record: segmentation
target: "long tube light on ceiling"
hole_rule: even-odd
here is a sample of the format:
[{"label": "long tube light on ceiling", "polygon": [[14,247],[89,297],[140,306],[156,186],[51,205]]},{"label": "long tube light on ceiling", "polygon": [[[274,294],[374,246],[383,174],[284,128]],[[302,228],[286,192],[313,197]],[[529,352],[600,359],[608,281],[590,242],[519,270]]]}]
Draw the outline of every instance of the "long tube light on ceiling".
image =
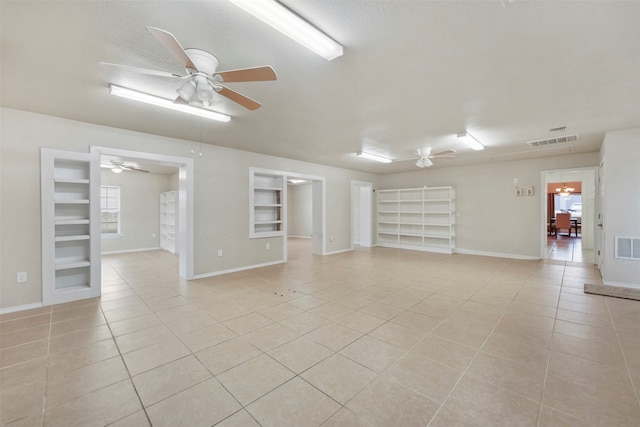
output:
[{"label": "long tube light on ceiling", "polygon": [[147,94],[112,84],[110,86],[110,94],[124,98],[133,100],[161,107],[214,120],[224,122],[229,122],[231,118],[229,115],[224,114],[213,111],[203,109],[184,104],[178,104],[170,100]]},{"label": "long tube light on ceiling", "polygon": [[360,151],[355,154],[358,156],[383,163],[391,163],[392,159],[381,156],[366,152],[362,151]]},{"label": "long tube light on ceiling", "polygon": [[284,34],[305,47],[328,60],[334,59],[343,55],[343,47],[338,43],[286,7],[274,0],[228,0],[237,6]]},{"label": "long tube light on ceiling", "polygon": [[476,151],[480,150],[484,150],[485,147],[475,138],[467,132],[462,132],[457,134],[457,137],[463,141],[471,148]]}]

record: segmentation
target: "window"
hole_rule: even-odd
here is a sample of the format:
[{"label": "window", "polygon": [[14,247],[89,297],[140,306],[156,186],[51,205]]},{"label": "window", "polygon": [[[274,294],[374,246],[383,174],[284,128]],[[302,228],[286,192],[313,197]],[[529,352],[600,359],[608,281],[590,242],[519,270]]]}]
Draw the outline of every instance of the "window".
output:
[{"label": "window", "polygon": [[100,200],[101,204],[101,232],[103,236],[111,236],[116,237],[120,235],[120,186],[101,186]]}]

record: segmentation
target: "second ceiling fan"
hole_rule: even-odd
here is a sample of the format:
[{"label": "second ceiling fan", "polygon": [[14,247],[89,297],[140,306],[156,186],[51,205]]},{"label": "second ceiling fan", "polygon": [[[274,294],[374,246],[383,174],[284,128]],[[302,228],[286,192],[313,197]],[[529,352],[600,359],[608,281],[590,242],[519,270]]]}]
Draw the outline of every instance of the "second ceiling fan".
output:
[{"label": "second ceiling fan", "polygon": [[185,81],[177,91],[178,97],[174,102],[198,106],[206,108],[216,103],[217,94],[221,95],[250,110],[255,110],[262,105],[258,102],[227,87],[223,83],[263,81],[278,80],[274,69],[270,66],[263,66],[224,71],[216,71],[220,61],[212,54],[200,49],[190,48],[184,49],[175,37],[170,33],[161,29],[148,26],[147,29],[162,46],[174,57],[185,70],[186,74],[182,75],[161,71],[102,62],[101,65],[115,69],[149,75],[183,80]]},{"label": "second ceiling fan", "polygon": [[452,149],[447,150],[431,154],[433,148],[429,147],[425,147],[417,150],[415,154],[419,157],[415,164],[421,168],[429,167],[433,165],[432,159],[439,158],[454,158],[456,151]]}]

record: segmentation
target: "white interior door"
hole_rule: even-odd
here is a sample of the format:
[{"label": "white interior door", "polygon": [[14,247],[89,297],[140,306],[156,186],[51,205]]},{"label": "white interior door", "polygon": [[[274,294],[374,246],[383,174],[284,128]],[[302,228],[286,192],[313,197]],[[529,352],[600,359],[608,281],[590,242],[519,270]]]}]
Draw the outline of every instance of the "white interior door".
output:
[{"label": "white interior door", "polygon": [[372,211],[371,207],[372,199],[372,186],[360,186],[359,210],[358,210],[360,218],[359,223],[359,229],[360,245],[364,247],[371,247],[372,243],[371,235],[372,221]]}]

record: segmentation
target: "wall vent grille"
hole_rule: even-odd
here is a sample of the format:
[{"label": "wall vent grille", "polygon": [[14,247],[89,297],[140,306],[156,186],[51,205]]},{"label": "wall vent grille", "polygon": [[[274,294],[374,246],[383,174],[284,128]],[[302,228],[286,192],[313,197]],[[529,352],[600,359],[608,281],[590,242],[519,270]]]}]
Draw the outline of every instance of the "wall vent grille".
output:
[{"label": "wall vent grille", "polygon": [[615,236],[615,259],[640,260],[640,238],[626,237],[621,237]]},{"label": "wall vent grille", "polygon": [[570,142],[577,141],[578,137],[578,133],[573,135],[563,136],[562,137],[552,138],[542,140],[530,141],[526,143],[532,147],[547,146],[560,144]]}]

